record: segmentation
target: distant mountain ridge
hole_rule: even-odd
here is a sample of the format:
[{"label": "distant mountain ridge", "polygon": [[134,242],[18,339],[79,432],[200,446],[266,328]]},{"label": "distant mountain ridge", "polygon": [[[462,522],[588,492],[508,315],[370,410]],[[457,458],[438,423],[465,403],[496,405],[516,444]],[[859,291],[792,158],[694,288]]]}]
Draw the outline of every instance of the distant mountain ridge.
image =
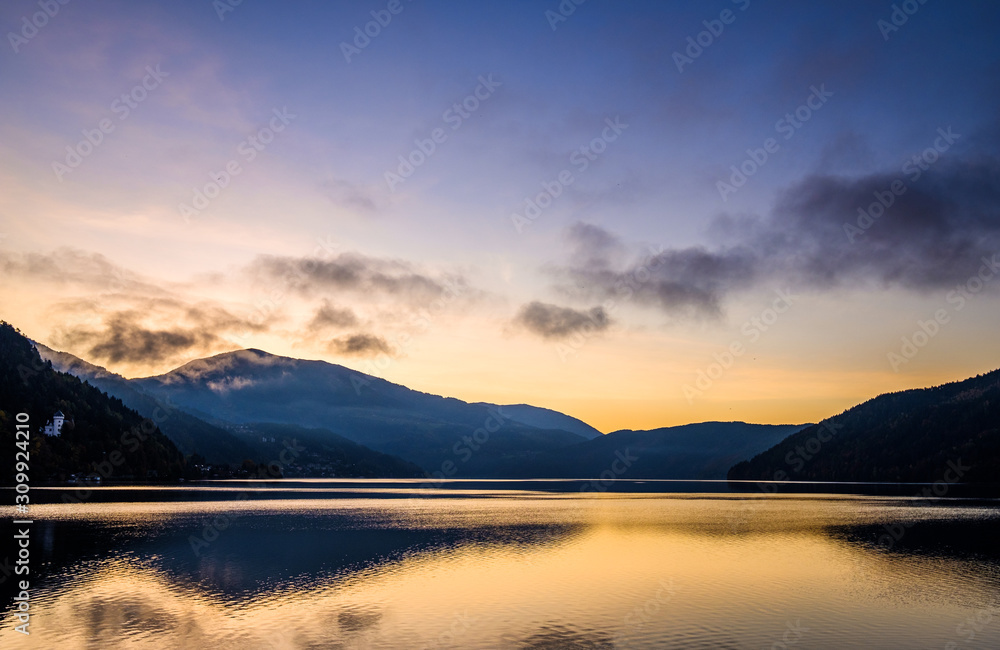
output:
[{"label": "distant mountain ridge", "polygon": [[[233,425],[272,423],[308,427],[327,432],[332,439],[340,437],[330,430],[329,409],[312,418],[289,418],[288,392],[313,398],[312,408],[321,403],[335,411],[333,419],[376,434],[400,428],[396,425],[408,423],[417,430],[433,428],[431,444],[441,445],[440,436],[470,434],[487,420],[490,410],[504,409],[492,404],[473,404],[421,393],[332,364],[286,358],[251,349],[195,360],[158,378],[129,380],[67,353],[59,352],[37,343],[40,353],[60,369],[71,372],[131,405],[146,415],[170,413],[161,426],[188,453],[196,452],[214,462],[239,463],[242,458],[259,458],[260,450],[253,440],[232,433]],[[547,409],[517,404],[509,414],[504,410],[505,428],[496,447],[521,448],[527,438],[527,447],[542,449],[602,434],[578,419]],[[548,432],[524,421],[556,421],[566,428]],[[419,434],[407,445],[405,440],[397,440],[396,446],[411,447],[420,443]],[[242,400],[237,397],[247,392],[267,395],[266,400],[255,396]],[[295,381],[293,374],[306,374],[304,381]],[[178,394],[186,396],[179,403],[174,399]],[[441,453],[438,462],[446,462],[447,456]],[[530,440],[539,436],[556,440]],[[392,450],[392,440],[382,448]],[[360,434],[354,442],[365,442]],[[580,431],[579,436],[565,429]]]},{"label": "distant mountain ridge", "polygon": [[163,425],[188,450],[214,444],[220,455],[231,459],[237,444],[260,453],[265,446],[240,431],[283,426],[285,431],[307,432],[315,444],[325,435],[331,445],[345,438],[370,449],[414,462],[426,473],[459,477],[596,477],[609,469],[619,455],[640,456],[628,468],[626,478],[724,478],[726,468],[767,448],[802,425],[754,425],[743,423],[706,423],[647,431],[619,431],[606,435],[582,421],[554,410],[524,404],[506,405],[467,402],[417,391],[334,364],[277,356],[252,348],[195,360],[160,376],[128,380],[70,355],[39,347],[53,362],[145,410],[166,404],[185,416]]},{"label": "distant mountain ridge", "polygon": [[[430,470],[450,461],[458,463],[464,471],[483,464],[489,457],[554,450],[586,439],[563,429],[540,428],[519,422],[494,405],[476,404],[420,392],[332,363],[277,356],[255,349],[247,349],[196,360],[160,376],[129,380],[144,392],[170,402],[211,423],[282,423],[327,430],[382,453],[397,455]],[[463,440],[486,426],[495,430],[487,432],[489,454],[477,454],[474,463],[458,462],[465,458],[464,450],[480,445]]]},{"label": "distant mountain ridge", "polygon": [[956,478],[968,483],[1000,483],[1000,369],[986,374],[936,387],[883,394],[845,411],[823,423],[806,428],[753,458],[734,465],[727,476],[734,480],[795,480],[820,481],[923,482],[941,481],[952,466],[968,467]]},{"label": "distant mountain ridge", "polygon": [[586,478],[607,477],[632,479],[724,480],[728,469],[735,463],[769,448],[807,425],[765,425],[740,422],[706,422],[643,431],[621,430],[547,454],[539,454],[515,460],[503,469],[503,474],[512,477]]},{"label": "distant mountain ridge", "polygon": [[500,408],[509,419],[539,428],[559,429],[571,432],[588,439],[593,439],[603,436],[602,432],[579,419],[550,409],[523,404],[497,406],[492,404],[485,405]]},{"label": "distant mountain ridge", "polygon": [[[142,415],[155,421],[169,438],[187,455],[196,454],[211,464],[241,466],[249,460],[264,467],[282,460],[280,469],[272,469],[271,474],[259,471],[257,475],[383,477],[416,477],[423,474],[418,466],[391,455],[378,453],[329,431],[305,428],[290,424],[284,425],[253,423],[238,427],[222,420],[212,424],[185,411],[167,399],[160,399],[148,394],[134,382],[67,353],[57,351],[35,342],[37,351],[58,370],[72,374],[122,401]],[[293,449],[297,452],[291,456],[285,449]]]},{"label": "distant mountain ridge", "polygon": [[421,392],[334,364],[276,356],[257,349],[240,350],[193,361],[163,375],[129,380],[67,354],[36,346],[56,367],[76,374],[144,414],[170,407],[175,413],[161,427],[184,450],[227,459],[258,458],[270,452],[271,436],[245,436],[246,431],[272,430],[309,439],[319,453],[308,464],[321,473],[349,466],[369,474],[414,475],[414,463],[427,475],[492,478],[591,478],[612,475],[619,478],[729,479],[772,479],[780,469],[797,480],[933,481],[947,459],[976,460],[967,480],[996,481],[1000,460],[1000,371],[952,384],[879,396],[830,419],[845,431],[808,460],[792,456],[818,434],[822,425],[760,425],[737,422],[708,422],[643,431],[619,430],[605,435],[579,419],[542,407],[466,402]]}]

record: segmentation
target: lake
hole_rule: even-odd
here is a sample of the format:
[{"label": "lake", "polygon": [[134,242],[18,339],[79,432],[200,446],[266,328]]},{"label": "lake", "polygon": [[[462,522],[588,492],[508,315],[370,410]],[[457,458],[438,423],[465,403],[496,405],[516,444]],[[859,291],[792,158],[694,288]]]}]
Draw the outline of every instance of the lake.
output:
[{"label": "lake", "polygon": [[1000,501],[989,499],[921,499],[899,495],[730,493],[725,483],[616,482],[613,491],[581,491],[572,481],[452,481],[435,488],[416,481],[298,481],[258,484],[227,482],[171,488],[93,488],[81,503],[62,503],[69,490],[33,490],[33,507],[30,638],[13,631],[11,579],[6,580],[0,646],[7,648],[206,648],[210,649],[443,648],[999,648],[1000,638]]}]

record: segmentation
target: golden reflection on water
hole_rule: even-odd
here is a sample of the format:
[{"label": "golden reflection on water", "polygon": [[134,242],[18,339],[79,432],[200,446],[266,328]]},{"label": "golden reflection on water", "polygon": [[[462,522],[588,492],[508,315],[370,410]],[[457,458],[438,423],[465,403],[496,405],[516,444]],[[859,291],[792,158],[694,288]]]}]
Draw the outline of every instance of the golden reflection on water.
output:
[{"label": "golden reflection on water", "polygon": [[[259,515],[306,515],[318,521],[343,515],[360,515],[376,529],[481,531],[460,544],[421,549],[387,561],[332,575],[306,575],[247,594],[228,594],[206,582],[205,574],[241,570],[241,557],[206,557],[210,572],[187,575],[160,558],[131,554],[88,560],[35,589],[30,639],[12,632],[13,618],[5,616],[0,637],[4,647],[67,648],[441,648],[782,647],[819,648],[868,647],[1000,647],[1000,612],[970,640],[958,633],[960,623],[998,602],[1000,574],[992,561],[885,551],[836,535],[838,528],[904,520],[927,521],[996,516],[989,508],[901,508],[904,500],[808,497],[753,498],[710,495],[498,495],[492,498],[291,500],[36,506],[36,519],[89,521],[110,530],[124,526],[155,529],[224,512],[250,523]],[[525,538],[492,535],[503,526],[533,526],[544,532]],[[221,534],[254,536],[255,531],[235,527]],[[299,534],[291,530],[281,542],[295,546]]]}]

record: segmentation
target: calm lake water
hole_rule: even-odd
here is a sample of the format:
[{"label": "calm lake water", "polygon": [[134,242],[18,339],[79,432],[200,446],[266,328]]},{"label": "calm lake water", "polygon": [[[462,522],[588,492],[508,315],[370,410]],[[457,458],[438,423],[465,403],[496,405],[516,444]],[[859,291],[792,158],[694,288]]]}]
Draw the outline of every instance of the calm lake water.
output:
[{"label": "calm lake water", "polygon": [[536,482],[450,483],[446,489],[429,489],[408,481],[287,481],[261,489],[237,482],[169,489],[98,488],[81,504],[60,503],[60,491],[47,491],[48,505],[33,505],[31,637],[15,634],[7,579],[0,645],[5,648],[207,648],[213,650],[259,648],[1000,648],[1000,502],[993,500],[926,500],[887,496],[729,494],[723,485],[703,484],[701,492],[656,492],[672,486],[622,482],[614,492],[578,492],[573,484]]}]

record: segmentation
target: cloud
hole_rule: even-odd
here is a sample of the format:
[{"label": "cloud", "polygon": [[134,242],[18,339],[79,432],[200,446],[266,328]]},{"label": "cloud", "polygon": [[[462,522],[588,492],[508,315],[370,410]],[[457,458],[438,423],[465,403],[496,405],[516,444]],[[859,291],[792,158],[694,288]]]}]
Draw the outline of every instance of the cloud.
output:
[{"label": "cloud", "polygon": [[[749,242],[759,255],[758,267],[790,277],[797,276],[803,285],[821,288],[869,286],[900,287],[917,291],[937,290],[964,280],[978,269],[981,258],[1000,252],[1000,160],[978,160],[950,164],[942,162],[914,181],[901,174],[873,174],[855,178],[819,175],[805,178],[781,195],[769,220],[757,223]],[[885,199],[893,182],[901,182],[906,188],[883,213],[877,194]],[[859,234],[856,229],[868,223],[859,208],[878,216]]]},{"label": "cloud", "polygon": [[594,307],[586,312],[551,304],[534,301],[523,306],[515,317],[514,322],[531,332],[547,339],[561,339],[579,332],[603,332],[612,324],[603,307]]},{"label": "cloud", "polygon": [[625,248],[620,239],[598,226],[581,222],[577,222],[570,227],[568,237],[571,248],[571,258],[574,264],[586,267],[598,267],[605,268],[623,253]]},{"label": "cloud", "polygon": [[379,198],[377,193],[369,187],[357,184],[342,179],[330,178],[320,182],[321,192],[335,204],[361,211],[367,213],[375,213],[384,207],[384,201]]},{"label": "cloud", "polygon": [[215,352],[234,347],[225,337],[269,330],[274,318],[257,319],[239,317],[218,302],[188,299],[181,285],[151,280],[113,263],[103,255],[70,248],[61,248],[49,253],[26,253],[0,252],[0,271],[8,281],[17,280],[27,295],[49,295],[45,320],[55,324],[48,334],[53,347],[68,351],[90,361],[107,365],[121,364],[146,367],[167,362],[186,361],[199,354]]},{"label": "cloud", "polygon": [[[938,291],[965,281],[980,268],[983,259],[1000,253],[1000,160],[981,157],[959,162],[939,162],[916,178],[904,173],[877,173],[853,177],[822,174],[805,177],[781,193],[767,217],[722,215],[715,218],[708,231],[714,245],[667,249],[630,264],[617,263],[611,234],[595,232],[596,226],[574,227],[567,238],[571,253],[568,264],[551,270],[561,292],[581,300],[627,299],[674,315],[720,317],[726,296],[763,285],[788,284],[804,289],[827,290],[840,288],[903,289],[919,292]],[[893,182],[902,182],[906,188],[884,211],[877,203],[879,194],[886,199]],[[859,208],[879,216],[870,220],[863,217],[859,228]],[[581,240],[586,242],[587,255],[581,255]]]},{"label": "cloud", "polygon": [[197,356],[232,349],[235,344],[225,339],[251,332],[266,331],[271,325],[266,322],[254,323],[233,314],[217,304],[205,302],[190,304],[178,297],[137,298],[117,296],[100,299],[84,297],[66,300],[53,305],[50,312],[58,324],[51,336],[54,347],[69,351],[90,361],[107,365],[120,364],[149,366],[172,362],[183,362]]},{"label": "cloud", "polygon": [[755,260],[751,252],[741,249],[712,251],[699,247],[667,250],[618,270],[607,264],[599,264],[592,266],[572,266],[556,272],[565,280],[558,288],[564,293],[584,299],[630,299],[642,304],[657,306],[667,313],[717,317],[721,314],[721,301],[730,291],[749,285],[756,274]]},{"label": "cloud", "polygon": [[347,308],[339,308],[331,304],[329,300],[324,300],[322,305],[316,312],[309,324],[309,329],[342,328],[354,327],[359,324],[359,320],[353,311]]},{"label": "cloud", "polygon": [[[164,283],[145,278],[116,265],[102,255],[73,249],[62,249],[46,254],[0,252],[0,274],[21,286],[27,295],[65,296],[48,301],[45,319],[54,325],[48,337],[53,347],[126,373],[142,372],[249,345],[251,334],[264,334],[341,355],[362,356],[396,353],[380,332],[357,332],[377,313],[381,325],[389,328],[422,327],[428,315],[447,307],[456,297],[465,300],[481,294],[457,274],[427,272],[406,261],[345,253],[325,258],[259,257],[230,274],[207,274],[187,283]],[[229,300],[193,299],[202,287],[234,286],[249,279],[263,283],[256,292],[282,298],[258,303],[256,308]],[[295,317],[307,308],[306,317]]]},{"label": "cloud", "polygon": [[359,333],[332,340],[328,347],[330,351],[349,356],[356,356],[369,357],[383,354],[392,355],[392,349],[383,337],[367,334]]},{"label": "cloud", "polygon": [[214,333],[200,327],[192,328],[176,327],[153,329],[142,324],[142,315],[136,312],[127,311],[114,314],[105,319],[102,329],[81,328],[64,331],[57,336],[57,345],[72,348],[86,348],[90,359],[95,359],[111,363],[154,363],[171,359],[188,352],[205,350],[222,342]]},{"label": "cloud", "polygon": [[374,258],[355,253],[343,253],[331,259],[280,257],[276,256],[260,256],[251,263],[248,270],[257,277],[282,282],[305,296],[330,291],[343,291],[367,294],[378,294],[391,296],[413,302],[421,302],[440,296],[457,285],[465,286],[464,279],[454,276],[435,277],[419,271],[410,263],[400,260]]},{"label": "cloud", "polygon": [[22,253],[0,250],[0,273],[7,278],[17,277],[29,281],[45,282],[60,285],[83,287],[101,294],[131,292],[149,297],[168,294],[166,290],[130,271],[113,263],[101,254],[88,252],[69,247],[62,247],[50,253]]}]

